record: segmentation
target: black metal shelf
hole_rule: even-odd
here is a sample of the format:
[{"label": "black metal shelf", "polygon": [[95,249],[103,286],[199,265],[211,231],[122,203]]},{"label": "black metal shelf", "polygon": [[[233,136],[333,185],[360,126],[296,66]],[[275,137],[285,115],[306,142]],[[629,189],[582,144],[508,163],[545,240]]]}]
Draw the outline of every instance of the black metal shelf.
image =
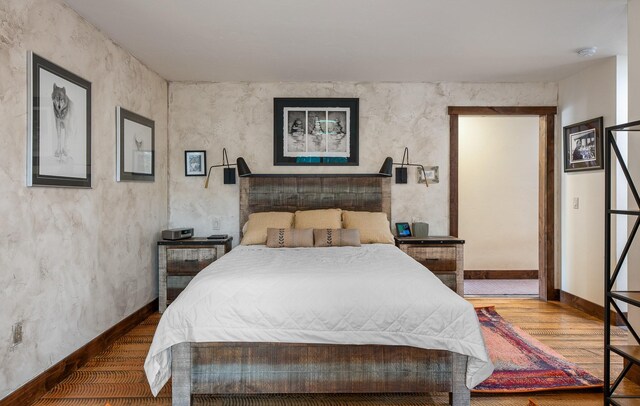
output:
[{"label": "black metal shelf", "polygon": [[609,401],[611,405],[620,406],[638,406],[639,402],[638,397],[616,397],[618,396],[609,398]]},{"label": "black metal shelf", "polygon": [[640,364],[640,345],[608,345],[609,350],[636,364]]},{"label": "black metal shelf", "polygon": [[636,291],[610,291],[609,294],[612,299],[616,299],[632,305],[640,307],[640,292]]},{"label": "black metal shelf", "polygon": [[627,215],[633,215],[637,216],[640,215],[640,210],[619,210],[613,209],[608,212],[612,214]]},{"label": "black metal shelf", "polygon": [[[605,136],[604,165],[605,171],[605,245],[604,260],[605,268],[604,277],[605,285],[604,344],[604,405],[625,406],[640,405],[640,396],[628,396],[614,393],[633,365],[640,365],[640,338],[624,313],[614,300],[619,300],[631,306],[640,307],[640,292],[634,291],[614,291],[613,288],[626,257],[640,227],[640,210],[620,210],[611,208],[612,192],[612,150],[624,176],[637,207],[640,207],[640,197],[628,169],[627,164],[618,147],[614,133],[619,131],[628,133],[638,131],[640,121],[606,127]],[[627,239],[625,246],[616,262],[614,270],[612,275],[612,245],[611,241],[612,225],[612,217],[617,215],[636,216],[635,223]],[[611,345],[611,331],[610,317],[612,309],[628,328],[637,345]],[[616,378],[611,384],[611,353],[617,354],[628,361],[620,374]]]}]

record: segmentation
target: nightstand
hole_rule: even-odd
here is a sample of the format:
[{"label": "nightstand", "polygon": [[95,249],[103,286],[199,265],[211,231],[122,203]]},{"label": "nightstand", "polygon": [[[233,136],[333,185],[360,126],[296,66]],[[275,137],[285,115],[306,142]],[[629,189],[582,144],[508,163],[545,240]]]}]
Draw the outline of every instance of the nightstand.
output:
[{"label": "nightstand", "polygon": [[203,238],[193,238],[181,240],[158,240],[159,295],[159,310],[161,314],[171,302],[176,299],[197,273],[232,249],[232,236],[225,239],[215,240]]},{"label": "nightstand", "polygon": [[396,246],[429,269],[445,284],[461,296],[464,296],[464,240],[455,237],[443,236],[425,238],[411,237],[395,237]]}]

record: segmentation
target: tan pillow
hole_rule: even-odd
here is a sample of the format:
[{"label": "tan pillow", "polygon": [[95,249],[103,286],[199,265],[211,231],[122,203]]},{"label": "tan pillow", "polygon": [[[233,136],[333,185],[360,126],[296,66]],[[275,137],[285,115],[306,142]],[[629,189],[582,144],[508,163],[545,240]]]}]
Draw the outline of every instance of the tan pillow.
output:
[{"label": "tan pillow", "polygon": [[313,247],[314,241],[313,229],[296,229],[274,228],[269,228],[267,231],[267,241],[266,245],[271,248],[282,248],[305,247]]},{"label": "tan pillow", "polygon": [[241,242],[242,245],[266,244],[267,238],[267,232],[268,228],[292,228],[293,222],[294,214],[289,212],[264,212],[260,213],[253,213],[249,215],[249,218],[246,224],[246,231]]},{"label": "tan pillow", "polygon": [[295,211],[295,221],[294,219],[295,228],[330,229],[337,229],[342,228],[342,209],[319,209],[317,210]]},{"label": "tan pillow", "polygon": [[385,213],[377,212],[343,211],[343,228],[350,229],[358,229],[360,233],[360,242],[364,244],[373,243],[383,243],[394,244],[394,238],[390,230],[390,224]]},{"label": "tan pillow", "polygon": [[353,246],[360,247],[360,235],[359,230],[355,229],[313,229],[314,241],[314,246],[319,247],[346,246]]}]

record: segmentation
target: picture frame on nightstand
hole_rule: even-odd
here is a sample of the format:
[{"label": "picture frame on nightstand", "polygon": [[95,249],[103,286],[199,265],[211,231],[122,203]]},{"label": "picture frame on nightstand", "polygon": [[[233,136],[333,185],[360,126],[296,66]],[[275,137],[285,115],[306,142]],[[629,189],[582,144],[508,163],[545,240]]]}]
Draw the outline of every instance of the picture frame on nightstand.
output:
[{"label": "picture frame on nightstand", "polygon": [[397,235],[399,237],[411,237],[412,235],[411,228],[408,222],[399,222],[395,224]]}]

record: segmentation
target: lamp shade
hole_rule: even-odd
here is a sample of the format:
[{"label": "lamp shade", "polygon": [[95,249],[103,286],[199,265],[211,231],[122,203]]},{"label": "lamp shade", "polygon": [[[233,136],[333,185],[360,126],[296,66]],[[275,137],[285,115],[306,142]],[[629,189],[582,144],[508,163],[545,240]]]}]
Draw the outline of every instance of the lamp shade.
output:
[{"label": "lamp shade", "polygon": [[240,177],[243,177],[251,175],[251,171],[244,159],[245,158],[239,157],[237,159],[237,164],[238,173]]},{"label": "lamp shade", "polygon": [[392,176],[392,172],[393,160],[391,157],[387,157],[383,163],[382,167],[380,169],[379,174],[386,176]]}]

